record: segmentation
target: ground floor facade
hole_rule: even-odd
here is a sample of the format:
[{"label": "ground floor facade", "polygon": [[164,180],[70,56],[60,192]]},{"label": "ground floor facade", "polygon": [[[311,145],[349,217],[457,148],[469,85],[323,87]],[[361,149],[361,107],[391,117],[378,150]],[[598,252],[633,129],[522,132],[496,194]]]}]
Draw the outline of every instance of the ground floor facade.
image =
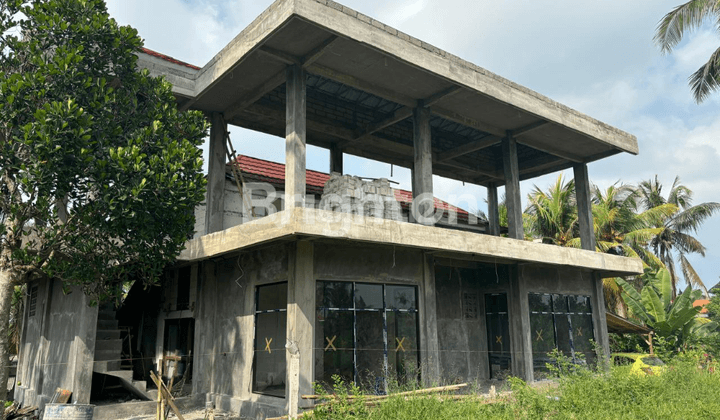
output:
[{"label": "ground floor facade", "polygon": [[131,395],[124,400],[145,399],[153,411],[149,371],[159,371],[193,401],[252,418],[279,415],[313,404],[300,396],[314,393],[314,383],[353,382],[372,393],[384,393],[396,383],[417,382],[424,385],[469,382],[488,385],[512,375],[531,381],[545,378],[549,352],[556,348],[578,363],[593,362],[599,349],[607,355],[608,345],[602,277],[640,272],[640,262],[626,258],[394,221],[371,225],[361,218],[341,215],[337,225],[317,218],[322,210],[296,209],[192,240],[174,267],[168,267],[161,286],[146,289],[136,283],[120,308],[92,307],[79,289],[63,296],[60,282],[49,281],[31,285],[25,316],[15,397],[26,404],[47,404],[57,387],[72,390],[74,403],[107,402],[107,390],[123,386]]}]

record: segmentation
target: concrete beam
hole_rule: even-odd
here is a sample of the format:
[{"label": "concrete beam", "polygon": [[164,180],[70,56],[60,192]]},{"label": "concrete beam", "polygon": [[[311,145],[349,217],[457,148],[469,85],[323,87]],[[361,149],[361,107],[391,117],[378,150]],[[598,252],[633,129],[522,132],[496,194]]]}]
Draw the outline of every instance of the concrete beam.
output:
[{"label": "concrete beam", "polygon": [[527,262],[574,267],[599,272],[604,277],[636,275],[644,273],[640,259],[623,257],[577,249],[536,243],[455,230],[444,229],[384,219],[368,218],[317,209],[297,208],[293,210],[287,210],[218,232],[188,241],[178,259],[182,261],[196,261],[231,253],[249,247],[299,236],[323,238],[340,238],[354,241],[372,243],[442,252],[458,257],[462,255],[486,257],[492,260],[515,262]]},{"label": "concrete beam", "polygon": [[287,70],[286,95],[286,143],[285,208],[304,207],[306,188],[306,72],[299,66],[290,66]]},{"label": "concrete beam", "polygon": [[525,145],[532,148],[552,155],[560,157],[569,161],[579,163],[583,161],[583,158],[571,152],[568,152],[557,147],[546,144],[539,144],[536,142],[534,142],[518,140],[517,142]]},{"label": "concrete beam", "polygon": [[279,50],[266,46],[261,46],[257,51],[269,57],[291,66],[294,65],[302,67],[302,60],[295,56]]},{"label": "concrete beam", "polygon": [[427,108],[433,106],[437,103],[461,91],[462,89],[460,86],[454,85],[453,86],[438,92],[428,97],[423,100],[423,106]]},{"label": "concrete beam", "polygon": [[499,209],[499,201],[498,196],[497,187],[495,183],[490,183],[487,187],[488,216],[489,225],[488,228],[488,234],[495,236],[500,236]]},{"label": "concrete beam", "polygon": [[320,45],[304,56],[301,60],[303,67],[306,67],[311,65],[325,54],[340,38],[336,35],[332,35],[325,40]]},{"label": "concrete beam", "polygon": [[[414,148],[413,195],[414,203],[411,210],[419,223],[427,225],[433,225],[434,202],[432,174],[432,157],[431,140],[430,113],[429,109],[419,106],[413,110],[413,138]],[[420,198],[419,202],[415,203]]]},{"label": "concrete beam", "polygon": [[528,133],[548,124],[549,122],[544,120],[540,120],[542,121],[536,122],[510,131],[513,137],[517,137]]},{"label": "concrete beam", "polygon": [[516,140],[512,136],[507,135],[502,142],[503,168],[506,182],[505,183],[506,204],[508,217],[508,237],[516,239],[524,240],[524,235],[522,215],[522,205],[519,181],[519,175]]},{"label": "concrete beam", "polygon": [[586,164],[575,164],[573,167],[576,195],[576,200],[578,208],[578,219],[580,231],[581,244],[582,248],[586,250],[595,251],[596,247],[594,229],[590,184],[588,173],[588,169]]},{"label": "concrete beam", "polygon": [[442,162],[450,160],[473,152],[487,148],[500,143],[502,139],[492,135],[490,135],[479,140],[473,141],[443,152],[437,154],[437,161]]},{"label": "concrete beam", "polygon": [[258,101],[258,100],[284,83],[287,78],[286,70],[285,69],[272,76],[268,80],[246,95],[240,100],[236,102],[223,112],[225,118],[227,122],[232,119],[240,113],[244,109]]},{"label": "concrete beam", "polygon": [[494,135],[499,138],[505,137],[506,133],[502,128],[477,120],[467,117],[452,111],[437,107],[433,107],[432,113],[450,121]]},{"label": "concrete beam", "polygon": [[209,155],[207,185],[205,232],[207,234],[223,230],[224,199],[226,152],[225,154],[227,125],[221,114],[214,112],[211,116],[211,126],[209,144]]},{"label": "concrete beam", "polygon": [[329,169],[330,167],[330,173],[338,173],[343,174],[343,151],[341,147],[337,144],[333,144],[330,148],[329,152],[330,162]]}]

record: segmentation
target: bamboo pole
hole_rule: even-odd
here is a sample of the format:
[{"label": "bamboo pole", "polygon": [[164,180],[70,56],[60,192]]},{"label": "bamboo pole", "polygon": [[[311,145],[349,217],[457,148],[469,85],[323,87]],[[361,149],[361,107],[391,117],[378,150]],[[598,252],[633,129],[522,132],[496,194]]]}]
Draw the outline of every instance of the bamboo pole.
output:
[{"label": "bamboo pole", "polygon": [[[368,401],[390,398],[389,397],[412,395],[440,392],[454,391],[469,385],[466,383],[460,384],[422,389],[392,394],[376,396],[366,396],[363,400]],[[324,398],[337,399],[338,397],[334,395],[323,396],[317,395],[303,395],[302,399],[322,399]],[[348,399],[351,400],[357,398],[357,396],[349,396]]]}]

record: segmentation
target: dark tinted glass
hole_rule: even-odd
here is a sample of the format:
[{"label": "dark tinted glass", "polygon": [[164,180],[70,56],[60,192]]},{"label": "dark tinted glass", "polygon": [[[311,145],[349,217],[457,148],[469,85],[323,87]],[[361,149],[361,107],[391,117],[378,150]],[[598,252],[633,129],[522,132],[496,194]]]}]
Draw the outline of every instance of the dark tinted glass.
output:
[{"label": "dark tinted glass", "polygon": [[254,370],[253,391],[284,398],[285,392],[285,380],[286,374],[285,369],[286,365],[285,360],[286,312],[275,312],[256,314],[256,324]]},{"label": "dark tinted glass", "polygon": [[388,285],[385,286],[386,304],[388,309],[416,309],[416,304],[415,287],[407,286]]},{"label": "dark tinted glass", "polygon": [[356,309],[383,309],[383,285],[356,283],[355,296],[355,301]]},{"label": "dark tinted glass", "polygon": [[285,282],[263,286],[259,286],[257,289],[257,310],[262,311],[278,309],[287,309],[287,290],[288,284]]},{"label": "dark tinted glass", "polygon": [[551,312],[551,295],[547,294],[541,294],[531,293],[528,295],[529,301],[529,307],[531,312]]},{"label": "dark tinted glass", "polygon": [[563,295],[554,294],[553,296],[552,294],[553,304],[553,311],[557,313],[559,312],[564,313],[568,312],[567,297]]},{"label": "dark tinted glass", "polygon": [[591,313],[591,310],[589,301],[589,297],[585,296],[567,296],[570,303],[570,312],[579,313]]},{"label": "dark tinted glass", "polygon": [[486,313],[492,313],[507,312],[507,299],[506,294],[485,294]]},{"label": "dark tinted glass", "polygon": [[318,281],[316,284],[316,305],[320,307],[331,308],[353,308],[352,297],[352,283],[348,282],[338,282]]}]

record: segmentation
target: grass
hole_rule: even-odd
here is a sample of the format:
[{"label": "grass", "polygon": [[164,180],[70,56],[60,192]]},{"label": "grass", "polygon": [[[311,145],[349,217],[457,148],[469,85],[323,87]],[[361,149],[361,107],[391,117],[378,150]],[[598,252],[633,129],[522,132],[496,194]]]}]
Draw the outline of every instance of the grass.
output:
[{"label": "grass", "polygon": [[629,366],[612,367],[608,373],[599,374],[587,371],[576,372],[560,378],[558,388],[538,389],[529,386],[517,379],[511,379],[512,394],[493,403],[487,403],[479,398],[456,400],[448,395],[405,397],[392,397],[377,406],[366,407],[362,398],[353,400],[342,398],[338,402],[317,408],[313,414],[303,418],[317,420],[340,420],[361,419],[365,420],[462,419],[598,419],[689,419],[716,418],[720,412],[720,400],[717,393],[720,388],[720,374],[699,368],[697,362],[686,360],[674,362],[666,373],[656,376],[631,376]]}]

